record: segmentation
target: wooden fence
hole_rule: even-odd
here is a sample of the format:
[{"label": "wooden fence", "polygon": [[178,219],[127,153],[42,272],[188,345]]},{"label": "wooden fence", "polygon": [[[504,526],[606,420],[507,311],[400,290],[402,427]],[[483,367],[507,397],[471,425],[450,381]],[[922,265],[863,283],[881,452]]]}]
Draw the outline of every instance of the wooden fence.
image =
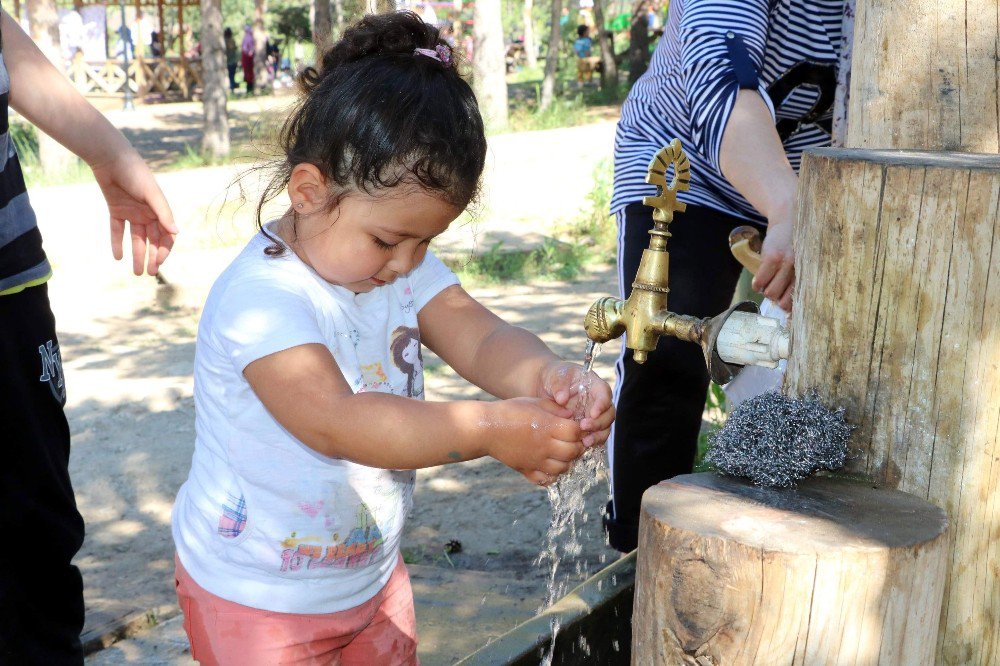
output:
[{"label": "wooden fence", "polygon": [[[190,99],[202,83],[201,60],[175,57],[157,58],[139,58],[129,62],[128,81],[133,94],[140,98],[150,94],[159,94]],[[81,93],[92,96],[124,96],[126,76],[121,60],[89,61],[78,58],[70,64],[68,74],[70,79]]]}]

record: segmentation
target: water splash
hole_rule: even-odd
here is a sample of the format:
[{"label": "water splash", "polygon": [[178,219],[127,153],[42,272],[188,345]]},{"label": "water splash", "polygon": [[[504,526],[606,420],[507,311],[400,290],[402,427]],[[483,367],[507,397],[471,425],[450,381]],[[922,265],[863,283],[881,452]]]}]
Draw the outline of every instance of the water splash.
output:
[{"label": "water splash", "polygon": [[[587,494],[596,486],[604,482],[608,477],[606,458],[604,446],[589,449],[573,465],[568,472],[560,476],[555,483],[547,487],[551,508],[550,524],[543,549],[535,564],[549,567],[545,602],[541,610],[550,606],[566,593],[570,576],[559,576],[561,563],[568,557],[574,562],[573,570],[577,579],[584,578],[589,573],[586,562],[578,558],[584,549],[580,539],[582,526],[588,525],[588,516],[585,511]],[[584,374],[577,388],[578,399],[574,411],[574,419],[580,421],[585,417],[590,404],[590,389],[595,375],[591,372],[594,362],[600,351],[600,346],[588,340],[584,355]],[[552,643],[540,662],[545,666],[551,666],[555,648],[555,639],[560,627],[555,619],[552,624]],[[580,647],[589,652],[585,638],[581,636]]]}]

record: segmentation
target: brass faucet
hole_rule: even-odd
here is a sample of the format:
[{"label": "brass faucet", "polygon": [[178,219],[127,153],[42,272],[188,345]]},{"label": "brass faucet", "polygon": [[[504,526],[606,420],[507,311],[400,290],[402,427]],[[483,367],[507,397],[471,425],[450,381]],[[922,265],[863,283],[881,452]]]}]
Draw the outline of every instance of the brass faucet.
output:
[{"label": "brass faucet", "polygon": [[[669,256],[667,249],[668,226],[676,212],[683,212],[687,206],[677,199],[677,193],[689,189],[690,165],[679,140],[675,139],[655,155],[648,168],[646,182],[658,186],[657,196],[643,198],[643,204],[653,207],[654,224],[648,249],[644,250],[629,298],[624,301],[611,297],[604,297],[596,301],[585,315],[584,326],[588,338],[599,344],[626,334],[625,343],[637,363],[644,363],[649,352],[655,349],[660,337],[667,336],[700,344],[713,381],[722,385],[734,378],[746,363],[774,366],[778,358],[788,357],[788,333],[774,320],[759,316],[757,305],[750,301],[738,303],[716,317],[702,319],[673,313],[667,309]],[[727,359],[720,356],[717,342],[724,328],[727,342],[735,336],[738,353],[729,352],[734,343],[725,344]],[[673,178],[667,183],[667,170],[673,165]]]}]

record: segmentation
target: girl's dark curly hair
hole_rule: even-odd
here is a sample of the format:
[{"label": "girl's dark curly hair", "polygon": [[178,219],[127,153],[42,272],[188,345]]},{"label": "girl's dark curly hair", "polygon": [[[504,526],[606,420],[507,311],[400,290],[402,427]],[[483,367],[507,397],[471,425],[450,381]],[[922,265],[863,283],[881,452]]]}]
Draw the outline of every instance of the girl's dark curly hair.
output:
[{"label": "girl's dark curly hair", "polygon": [[486,144],[483,123],[472,89],[455,68],[453,55],[448,63],[414,52],[418,49],[451,49],[438,36],[438,30],[409,11],[367,16],[344,31],[343,37],[323,54],[318,70],[309,66],[297,77],[302,96],[283,127],[278,141],[286,157],[264,191],[257,207],[257,223],[260,228],[262,208],[287,186],[293,167],[304,162],[316,166],[331,185],[331,209],[347,194],[360,191],[372,195],[404,183],[412,183],[462,209],[476,198],[485,160]]}]

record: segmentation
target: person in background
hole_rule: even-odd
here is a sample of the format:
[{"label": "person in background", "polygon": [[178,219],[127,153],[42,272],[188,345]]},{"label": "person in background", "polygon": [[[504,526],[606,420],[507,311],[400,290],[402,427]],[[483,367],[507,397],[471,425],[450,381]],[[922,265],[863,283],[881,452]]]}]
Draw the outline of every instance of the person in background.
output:
[{"label": "person in background", "polygon": [[474,39],[471,33],[471,30],[467,30],[462,40],[462,50],[464,51],[465,57],[467,62],[471,62],[473,57],[474,49]]},{"label": "person in background", "polygon": [[151,57],[160,57],[163,55],[161,42],[160,39],[160,34],[157,30],[150,33],[150,41],[149,45]]},{"label": "person in background", "polygon": [[255,81],[254,54],[255,56],[255,43],[251,25],[247,24],[245,30],[241,46],[241,62],[247,95],[253,94]]},{"label": "person in background", "polygon": [[593,41],[590,35],[590,27],[586,25],[579,25],[577,28],[577,38],[573,44],[573,50],[577,57],[577,61],[578,83],[582,84],[591,82],[600,62],[600,58],[592,55],[593,45]]},{"label": "person in background", "polygon": [[62,355],[46,288],[52,272],[26,189],[17,152],[8,132],[8,106],[84,160],[91,168],[109,209],[111,250],[116,260],[123,257],[123,235],[129,228],[133,272],[155,274],[170,252],[176,232],[170,209],[147,166],[121,133],[82,97],[63,74],[56,69],[8,14],[0,10],[0,103],[4,129],[0,136],[0,353],[3,359],[3,381],[0,385],[3,463],[0,467],[0,532],[10,539],[21,535],[38,541],[26,551],[6,547],[0,555],[0,664],[80,665],[84,662],[80,637],[85,617],[81,573],[71,562],[84,538],[84,522],[77,508],[69,473],[70,433],[64,409],[67,392]]},{"label": "person in background", "polygon": [[237,87],[235,76],[237,68],[239,64],[240,56],[239,58],[240,51],[236,43],[231,28],[226,27],[224,31],[224,40],[227,70],[229,79],[230,90],[235,91]]},{"label": "person in background", "polygon": [[[670,225],[669,307],[673,312],[698,317],[715,316],[729,307],[742,268],[729,253],[727,238],[732,228],[750,223],[766,230],[762,264],[752,286],[786,310],[790,310],[794,275],[792,229],[796,207],[797,169],[803,148],[829,145],[844,4],[841,0],[672,0],[665,28],[648,68],[629,93],[616,131],[614,190],[611,207],[619,228],[618,267],[622,298],[627,297],[653,224],[652,210],[641,202],[656,191],[644,181],[652,157],[675,137],[680,139],[690,161],[690,189],[677,197],[688,206]],[[624,348],[617,364],[616,404],[619,413],[609,442],[613,495],[606,520],[611,545],[624,553],[636,548],[640,501],[644,490],[664,479],[692,471],[709,377],[698,346],[665,337],[643,365],[634,362],[631,351]]]},{"label": "person in background", "polygon": [[125,25],[121,25],[117,31],[119,36],[115,44],[115,58],[121,58],[126,52],[129,60],[134,60],[134,46],[132,40],[132,35],[131,30]]}]

